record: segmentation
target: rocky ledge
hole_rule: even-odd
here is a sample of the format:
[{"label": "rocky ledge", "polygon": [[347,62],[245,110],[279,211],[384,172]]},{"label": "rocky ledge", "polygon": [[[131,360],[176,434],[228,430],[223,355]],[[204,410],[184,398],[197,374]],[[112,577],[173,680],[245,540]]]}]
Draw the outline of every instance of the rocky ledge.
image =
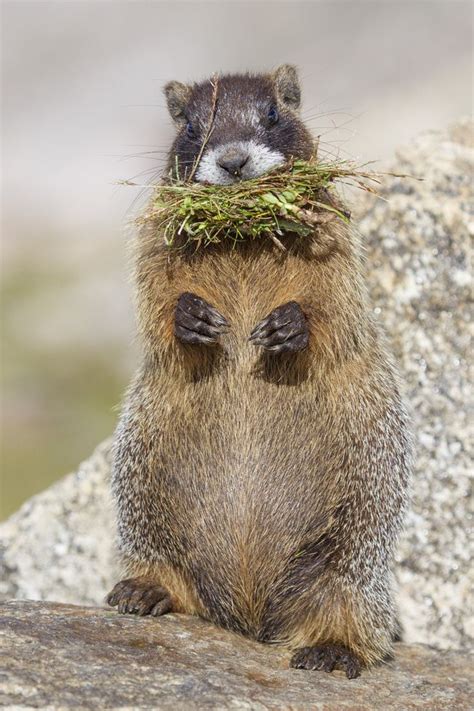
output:
[{"label": "rocky ledge", "polygon": [[426,646],[397,644],[393,660],[352,680],[346,679],[342,672],[325,673],[289,669],[289,655],[274,647],[259,644],[213,626],[199,619],[180,615],[168,615],[158,620],[119,615],[112,611],[61,604],[24,601],[12,601],[0,605],[0,629],[4,653],[0,704],[12,708],[101,708],[218,709],[264,710],[269,709],[318,709],[322,711],[393,709],[455,709],[461,711],[469,709],[471,668],[468,654],[457,651],[442,652]]}]

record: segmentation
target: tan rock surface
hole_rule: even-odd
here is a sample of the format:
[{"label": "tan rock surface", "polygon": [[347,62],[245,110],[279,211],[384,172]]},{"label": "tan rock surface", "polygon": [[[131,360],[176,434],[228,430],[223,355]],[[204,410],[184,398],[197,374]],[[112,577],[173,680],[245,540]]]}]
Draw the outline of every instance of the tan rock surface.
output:
[{"label": "tan rock surface", "polygon": [[277,710],[316,709],[322,711],[421,710],[470,709],[470,684],[471,670],[468,654],[456,651],[442,652],[419,645],[397,645],[394,660],[350,681],[340,672],[327,673],[288,669],[288,654],[276,648],[256,643],[192,617],[172,615],[157,619],[121,616],[111,611],[47,603],[14,601],[0,605],[0,626],[3,656],[0,703],[6,707],[101,708],[216,709]]}]

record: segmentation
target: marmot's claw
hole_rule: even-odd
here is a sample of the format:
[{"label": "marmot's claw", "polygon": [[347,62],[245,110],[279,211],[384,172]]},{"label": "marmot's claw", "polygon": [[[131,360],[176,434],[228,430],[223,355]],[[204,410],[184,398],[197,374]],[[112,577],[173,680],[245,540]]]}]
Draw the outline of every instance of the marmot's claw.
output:
[{"label": "marmot's claw", "polygon": [[151,615],[156,616],[164,614],[172,610],[172,605],[171,598],[167,590],[148,578],[137,577],[124,580],[116,584],[113,589],[106,598],[106,602],[113,607],[117,606],[119,614],[126,614]]},{"label": "marmot's claw", "polygon": [[362,665],[358,657],[346,648],[339,645],[319,645],[321,646],[306,647],[298,649],[293,656],[290,662],[290,666],[294,668],[331,672],[335,669],[345,671],[347,678],[351,679],[359,676],[361,671]]},{"label": "marmot's claw", "polygon": [[252,330],[249,340],[253,345],[262,346],[266,351],[281,353],[293,353],[303,350],[308,346],[309,336],[307,320],[301,308],[297,302],[291,301],[276,308]]},{"label": "marmot's claw", "polygon": [[205,300],[198,296],[190,292],[184,292],[179,298],[177,304],[175,314],[175,335],[182,342],[188,344],[212,344],[217,342],[220,335],[226,332],[229,328],[229,323],[222,314]]}]

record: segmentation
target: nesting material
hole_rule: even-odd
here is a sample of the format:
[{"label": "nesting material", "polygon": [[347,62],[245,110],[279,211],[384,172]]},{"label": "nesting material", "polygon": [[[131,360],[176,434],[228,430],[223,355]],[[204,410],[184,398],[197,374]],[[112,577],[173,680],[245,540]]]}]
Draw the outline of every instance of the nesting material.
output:
[{"label": "nesting material", "polygon": [[204,184],[170,177],[163,183],[154,187],[149,210],[139,218],[140,222],[154,221],[158,235],[170,246],[195,242],[198,247],[229,240],[235,243],[250,239],[269,238],[282,248],[282,244],[278,238],[287,233],[293,233],[303,238],[314,231],[319,225],[334,219],[349,221],[350,216],[341,205],[335,191],[335,182],[348,183],[375,193],[374,184],[379,182],[380,174],[365,171],[346,161],[331,163],[314,161],[293,160],[280,167],[255,178],[228,185]]}]

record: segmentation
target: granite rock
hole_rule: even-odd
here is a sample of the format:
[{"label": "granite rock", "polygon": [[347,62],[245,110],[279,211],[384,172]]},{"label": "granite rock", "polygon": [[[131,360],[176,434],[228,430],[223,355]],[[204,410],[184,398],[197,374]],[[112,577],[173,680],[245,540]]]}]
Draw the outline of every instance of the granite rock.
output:
[{"label": "granite rock", "polygon": [[410,146],[399,151],[393,169],[401,173],[423,177],[422,181],[399,179],[390,180],[382,190],[383,200],[370,200],[358,224],[367,246],[367,265],[373,305],[389,336],[404,379],[408,401],[411,405],[417,438],[417,458],[413,481],[412,504],[399,552],[398,574],[400,593],[400,608],[406,641],[423,642],[443,647],[469,645],[473,642],[472,597],[473,582],[472,549],[469,533],[472,510],[470,503],[473,430],[469,420],[472,413],[470,358],[472,291],[469,262],[474,231],[474,141],[473,122],[465,120],[443,132],[426,133]]},{"label": "granite rock", "polygon": [[81,464],[76,473],[69,475],[25,503],[20,510],[0,526],[0,600],[14,597],[86,604],[100,604],[116,576],[114,520],[109,483],[110,463],[109,459],[110,441],[106,441],[98,447],[90,458]]},{"label": "granite rock", "polygon": [[394,660],[364,673],[358,679],[348,680],[342,672],[327,673],[288,668],[289,654],[274,647],[257,643],[211,625],[199,619],[181,615],[167,615],[159,619],[126,617],[106,610],[39,602],[15,601],[0,605],[0,631],[4,655],[0,704],[12,708],[101,708],[218,709],[266,710],[317,709],[321,711],[398,709],[453,709],[465,711],[470,708],[472,678],[469,655],[458,651],[441,652],[421,645],[396,645]]},{"label": "granite rock", "polygon": [[[399,601],[405,641],[433,644],[446,649],[472,644],[472,620],[469,594],[473,581],[469,563],[472,553],[468,536],[470,443],[469,412],[469,248],[474,229],[472,184],[474,161],[472,122],[463,121],[443,132],[424,133],[413,144],[399,151],[392,170],[424,177],[422,182],[409,179],[389,179],[381,190],[385,200],[363,199],[359,207],[359,227],[367,247],[367,268],[375,312],[384,324],[403,375],[416,426],[418,450],[413,486],[413,499],[398,557]],[[108,487],[110,442],[106,442],[73,474],[29,501],[13,517],[0,526],[1,574],[0,595],[99,605],[116,577],[113,516]]]}]

